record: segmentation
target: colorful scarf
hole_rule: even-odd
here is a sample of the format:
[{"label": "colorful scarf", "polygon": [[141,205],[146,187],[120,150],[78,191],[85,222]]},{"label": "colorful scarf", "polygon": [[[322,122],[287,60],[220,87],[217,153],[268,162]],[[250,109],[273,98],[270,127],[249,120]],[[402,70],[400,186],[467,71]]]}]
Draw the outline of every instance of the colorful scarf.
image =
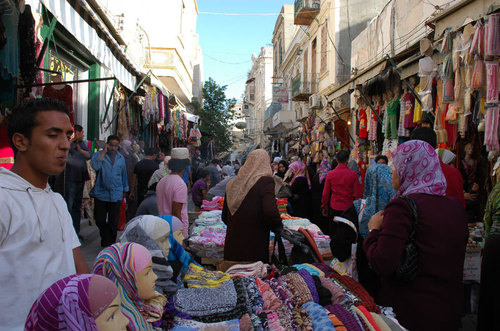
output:
[{"label": "colorful scarf", "polygon": [[272,170],[270,166],[270,159],[266,150],[262,149],[256,149],[249,154],[244,164],[240,169],[237,176],[232,179],[226,186],[226,200],[229,211],[233,216],[239,208],[244,199],[250,190],[261,177],[268,176],[272,177]]},{"label": "colorful scarf", "polygon": [[[373,215],[379,211],[384,209],[396,192],[392,186],[391,175],[391,171],[390,167],[384,164],[374,164],[368,168],[365,178],[365,187],[364,194],[366,201],[359,224],[359,231],[364,238],[368,235],[368,223]],[[359,214],[360,211],[360,200],[353,202]]]},{"label": "colorful scarf", "polygon": [[[150,254],[144,247],[138,244],[130,243],[116,243],[104,249],[97,256],[94,266],[93,273],[104,276],[114,282],[118,288],[124,315],[128,318],[130,322],[127,330],[153,330],[152,325],[146,321],[146,317],[141,314],[144,310],[144,301],[138,297],[138,293],[137,286],[135,282],[135,276],[139,271],[135,269],[138,267],[136,261],[144,260],[144,256],[138,256]],[[136,247],[144,248],[142,250]],[[151,254],[148,258],[151,259]]]},{"label": "colorful scarf", "polygon": [[331,169],[331,167],[326,157],[323,157],[319,167],[318,168],[317,172],[319,175],[319,183],[321,184],[325,179],[328,173]]},{"label": "colorful scarf", "polygon": [[299,161],[295,161],[290,164],[289,169],[294,172],[294,176],[291,181],[290,184],[291,185],[293,184],[296,178],[302,177],[306,178],[308,183],[309,189],[311,188],[311,185],[308,173],[306,167],[306,166],[303,162]]},{"label": "colorful scarf", "polygon": [[[33,305],[26,321],[25,330],[68,330],[97,331],[98,329],[95,323],[95,319],[105,310],[114,299],[118,293],[116,286],[110,281],[104,277],[96,275],[86,274],[76,274],[64,278],[54,283],[40,295]],[[103,289],[102,295],[91,303],[89,301],[89,287],[91,279],[95,279],[99,283],[97,287]]]},{"label": "colorful scarf", "polygon": [[439,159],[435,151],[430,144],[423,141],[411,140],[398,146],[396,150],[393,154],[393,163],[399,177],[400,187],[396,193],[395,197],[417,193],[422,193],[434,195],[445,196],[446,189],[447,185],[446,180],[442,171]]}]

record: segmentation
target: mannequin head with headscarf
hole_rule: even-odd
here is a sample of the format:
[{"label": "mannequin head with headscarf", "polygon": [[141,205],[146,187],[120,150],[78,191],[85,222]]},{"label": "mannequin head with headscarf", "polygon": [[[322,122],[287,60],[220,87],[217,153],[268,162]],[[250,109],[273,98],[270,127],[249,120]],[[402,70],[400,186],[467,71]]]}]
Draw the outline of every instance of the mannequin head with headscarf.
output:
[{"label": "mannequin head with headscarf", "polygon": [[64,278],[54,283],[38,297],[31,309],[25,324],[26,330],[97,330],[102,331],[125,330],[129,322],[120,309],[121,303],[118,289],[112,281],[102,276],[89,274],[76,274]]}]

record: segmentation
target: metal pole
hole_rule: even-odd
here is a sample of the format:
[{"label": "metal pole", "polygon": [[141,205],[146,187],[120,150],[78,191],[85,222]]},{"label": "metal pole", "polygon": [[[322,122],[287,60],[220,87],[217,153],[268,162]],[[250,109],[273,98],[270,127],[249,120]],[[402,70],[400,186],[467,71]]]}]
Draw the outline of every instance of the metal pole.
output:
[{"label": "metal pole", "polygon": [[147,73],[139,83],[136,87],[134,91],[129,95],[125,103],[119,109],[113,118],[109,123],[105,129],[106,130],[110,129],[109,128],[116,119],[121,111],[125,106],[127,104],[128,104],[132,97],[136,94],[138,89],[144,82],[150,73],[150,71],[147,72]]},{"label": "metal pole", "polygon": [[112,99],[114,90],[116,88],[117,84],[117,80],[115,79],[113,87],[111,91],[109,99],[107,103],[105,112],[102,123],[104,122],[104,119],[106,119]]},{"label": "metal pole", "polygon": [[43,44],[37,60],[36,63],[36,67],[40,67],[43,58],[47,48],[49,44],[54,30],[57,23],[57,20],[54,16],[49,26],[49,30]]},{"label": "metal pole", "polygon": [[78,83],[82,83],[100,81],[116,79],[115,77],[108,77],[104,78],[100,78],[90,79],[78,80],[66,81],[47,83],[43,83],[28,85],[19,85],[15,87],[17,88],[21,88],[39,86],[59,85],[63,84]]},{"label": "metal pole", "polygon": [[[413,95],[418,102],[419,102],[421,106],[422,104],[420,97],[413,87],[411,87],[409,83],[405,80],[404,79],[402,80]],[[386,56],[387,58],[390,62],[393,68],[397,68],[397,64],[395,62],[388,53]]]},{"label": "metal pole", "polygon": [[377,112],[376,112],[371,103],[363,92],[362,89],[357,87],[357,89],[360,93],[360,94],[365,102],[370,108],[372,111],[376,116],[378,121],[383,125],[383,121]]}]

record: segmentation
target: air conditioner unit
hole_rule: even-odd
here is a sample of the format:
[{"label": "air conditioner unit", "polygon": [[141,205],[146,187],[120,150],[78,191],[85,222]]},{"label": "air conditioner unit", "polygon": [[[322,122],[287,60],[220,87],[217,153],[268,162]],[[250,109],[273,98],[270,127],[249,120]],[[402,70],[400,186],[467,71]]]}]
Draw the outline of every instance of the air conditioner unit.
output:
[{"label": "air conditioner unit", "polygon": [[320,109],[322,108],[321,95],[317,94],[312,94],[309,98],[309,107],[312,109]]}]

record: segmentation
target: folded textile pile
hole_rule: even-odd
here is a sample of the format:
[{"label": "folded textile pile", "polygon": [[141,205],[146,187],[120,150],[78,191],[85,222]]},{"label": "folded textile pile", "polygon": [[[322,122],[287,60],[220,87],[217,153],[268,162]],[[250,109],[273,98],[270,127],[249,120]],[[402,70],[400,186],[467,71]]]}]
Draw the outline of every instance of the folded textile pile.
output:
[{"label": "folded textile pile", "polygon": [[236,307],[237,301],[237,295],[234,283],[231,279],[223,283],[219,286],[215,288],[184,288],[178,290],[175,296],[175,306],[179,311],[194,317],[204,316],[231,311]]},{"label": "folded textile pile", "polygon": [[195,264],[191,263],[188,268],[186,272],[184,277],[184,281],[189,288],[216,288],[220,286],[226,282],[230,279],[230,274],[218,271],[211,271]]},{"label": "folded textile pile", "polygon": [[212,201],[203,200],[202,202],[201,211],[208,211],[221,210],[223,209],[224,197],[222,197],[216,196],[218,197],[214,197]]},{"label": "folded textile pile", "polygon": [[278,208],[279,213],[282,214],[286,214],[287,212],[288,202],[288,198],[279,198],[281,199],[276,199],[276,203]]},{"label": "folded textile pile", "polygon": [[225,271],[233,277],[245,277],[249,276],[260,277],[265,277],[267,274],[268,265],[263,263],[262,260],[254,263],[248,264],[238,264],[234,265]]}]

